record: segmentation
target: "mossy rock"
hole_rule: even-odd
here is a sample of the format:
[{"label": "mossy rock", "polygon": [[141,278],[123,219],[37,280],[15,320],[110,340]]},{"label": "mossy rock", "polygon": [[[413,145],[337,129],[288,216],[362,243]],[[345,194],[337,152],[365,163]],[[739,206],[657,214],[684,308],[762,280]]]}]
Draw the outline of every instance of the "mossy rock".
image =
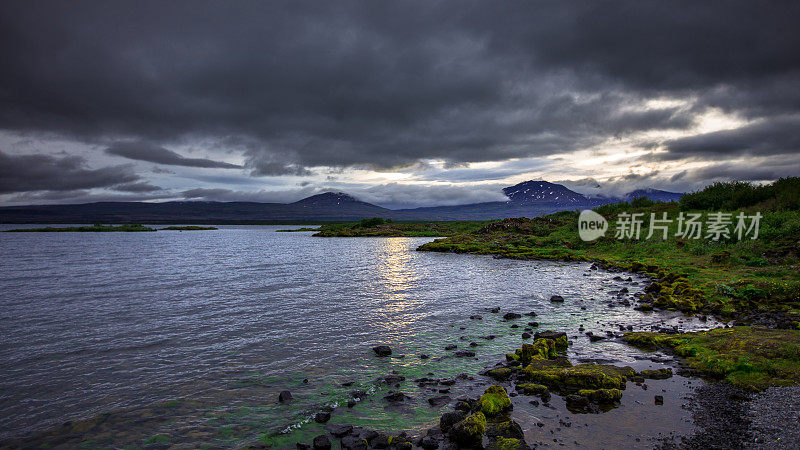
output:
[{"label": "mossy rock", "polygon": [[494,417],[513,408],[512,407],[510,399],[505,389],[502,386],[494,385],[488,388],[478,401],[478,407],[483,414],[487,417]]},{"label": "mossy rock", "polygon": [[672,377],[673,373],[671,368],[661,368],[654,370],[643,370],[637,374],[643,378],[652,379],[667,379]]},{"label": "mossy rock", "polygon": [[583,389],[578,391],[578,395],[580,395],[588,398],[594,402],[604,404],[612,403],[620,401],[623,393],[618,389]]},{"label": "mossy rock", "polygon": [[476,412],[454,425],[449,433],[452,441],[457,444],[464,447],[479,447],[482,445],[483,435],[486,430],[486,418],[482,412]]},{"label": "mossy rock", "polygon": [[523,344],[521,348],[516,351],[516,353],[522,366],[527,366],[534,359],[550,359],[557,356],[556,347],[556,343],[553,339],[543,338],[538,338],[531,344]]},{"label": "mossy rock", "polygon": [[504,356],[506,356],[506,360],[510,362],[511,361],[518,361],[520,360],[520,356],[518,354],[514,353],[509,353]]},{"label": "mossy rock", "polygon": [[629,367],[622,367],[587,363],[565,368],[553,367],[536,370],[529,366],[524,369],[524,373],[527,379],[535,383],[542,384],[551,388],[590,389],[624,389],[629,378],[635,376],[635,370]]},{"label": "mossy rock", "polygon": [[666,334],[650,332],[640,332],[626,333],[623,338],[628,344],[647,349],[670,348],[678,355],[684,357],[691,368],[710,377],[724,379],[734,385],[755,390],[759,390],[771,386],[786,386],[800,383],[800,332],[796,330],[781,330],[753,327],[735,327],[724,329],[720,328],[707,331],[677,334]]},{"label": "mossy rock", "polygon": [[547,330],[545,331],[537,332],[534,336],[535,340],[544,339],[552,339],[555,343],[555,348],[558,350],[566,350],[569,344],[566,333],[562,332],[558,332],[551,330]]},{"label": "mossy rock", "polygon": [[515,439],[499,438],[489,442],[489,445],[485,448],[488,450],[526,450],[530,448],[525,442],[526,441],[519,439]]},{"label": "mossy rock", "polygon": [[525,395],[539,395],[549,390],[547,387],[543,385],[534,383],[526,383],[524,384],[520,384],[516,386],[516,390],[521,393]]},{"label": "mossy rock", "polygon": [[488,371],[486,374],[492,378],[499,381],[507,380],[511,377],[512,373],[512,369],[508,368],[498,368]]}]

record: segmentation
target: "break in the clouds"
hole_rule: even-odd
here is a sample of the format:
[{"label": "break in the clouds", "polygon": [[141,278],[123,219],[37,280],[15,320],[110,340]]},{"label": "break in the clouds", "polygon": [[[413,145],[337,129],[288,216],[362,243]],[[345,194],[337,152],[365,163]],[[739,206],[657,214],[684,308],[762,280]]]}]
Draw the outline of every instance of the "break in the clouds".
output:
[{"label": "break in the clouds", "polygon": [[[269,198],[290,193],[335,188],[397,205],[496,199],[499,194],[487,188],[534,178],[575,182],[589,178],[617,190],[644,187],[690,189],[749,170],[767,179],[790,174],[797,164],[774,165],[770,160],[796,161],[800,153],[800,33],[795,23],[800,7],[797,2],[613,2],[421,1],[405,2],[213,1],[121,2],[4,1],[0,8],[0,141],[6,145],[4,158],[33,158],[41,168],[3,174],[2,193],[39,193],[90,190],[86,198],[122,191],[146,197],[196,198],[187,193],[205,192],[221,197]],[[220,171],[253,181],[233,184],[207,182],[209,171]],[[64,146],[74,150],[67,157],[56,154]]]}]

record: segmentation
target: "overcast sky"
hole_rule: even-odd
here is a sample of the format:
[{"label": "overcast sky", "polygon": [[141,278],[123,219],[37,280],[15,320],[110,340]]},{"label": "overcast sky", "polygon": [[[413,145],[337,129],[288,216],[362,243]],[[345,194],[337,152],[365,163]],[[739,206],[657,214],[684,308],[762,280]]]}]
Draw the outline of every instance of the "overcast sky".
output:
[{"label": "overcast sky", "polygon": [[289,202],[326,190],[344,191],[389,208],[504,200],[499,188],[532,178],[560,182],[580,192],[623,192],[646,186],[686,192],[717,180],[739,179],[760,182],[800,172],[800,2],[704,2],[502,1],[231,1],[4,1],[0,3],[0,204],[73,203],[102,200],[244,200]]}]

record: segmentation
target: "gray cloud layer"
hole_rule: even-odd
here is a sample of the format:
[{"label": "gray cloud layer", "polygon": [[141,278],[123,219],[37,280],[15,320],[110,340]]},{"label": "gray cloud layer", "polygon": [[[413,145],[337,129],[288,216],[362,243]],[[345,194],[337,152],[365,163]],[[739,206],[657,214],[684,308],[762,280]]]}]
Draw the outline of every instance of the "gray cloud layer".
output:
[{"label": "gray cloud layer", "polygon": [[[716,108],[755,121],[748,128],[669,141],[663,159],[716,159],[723,155],[797,155],[800,102],[800,60],[799,3],[736,1],[721,3],[688,1],[587,2],[447,1],[378,2],[242,1],[223,4],[211,1],[170,1],[111,2],[101,0],[77,2],[47,1],[4,1],[0,7],[0,129],[21,133],[55,135],[108,146],[111,154],[159,164],[231,169],[239,166],[209,159],[186,158],[167,149],[176,143],[196,140],[242,154],[251,176],[310,175],[313,166],[390,168],[410,165],[424,158],[441,158],[452,164],[543,156],[575,150],[641,131],[690,128],[707,108]],[[36,180],[3,181],[6,190],[56,189],[83,181],[65,179],[89,169],[73,168]],[[638,108],[642,101],[656,97],[692,98],[692,108]],[[130,170],[112,166],[91,175],[118,173],[117,184],[137,182]]]},{"label": "gray cloud layer", "polygon": [[86,162],[83,158],[72,156],[59,157],[46,155],[10,155],[0,151],[0,193],[4,194],[19,192],[44,190],[55,191],[69,191],[81,189],[100,188],[109,188],[120,190],[141,192],[142,189],[157,190],[161,188],[141,183],[134,183],[141,179],[128,165],[123,165],[94,169],[87,168]]},{"label": "gray cloud layer", "polygon": [[203,158],[187,158],[180,155],[175,152],[159,146],[140,142],[126,142],[124,143],[116,143],[110,146],[106,149],[106,153],[134,160],[140,160],[160,164],[204,168],[242,168],[242,166]]}]

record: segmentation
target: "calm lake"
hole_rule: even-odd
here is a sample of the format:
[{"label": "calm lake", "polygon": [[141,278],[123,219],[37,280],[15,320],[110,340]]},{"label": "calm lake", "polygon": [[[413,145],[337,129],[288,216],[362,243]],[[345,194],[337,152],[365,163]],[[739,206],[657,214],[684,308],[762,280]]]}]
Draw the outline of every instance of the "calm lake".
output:
[{"label": "calm lake", "polygon": [[[520,336],[528,321],[537,320],[540,329],[567,330],[573,343],[567,355],[574,361],[597,360],[620,362],[637,367],[664,367],[658,359],[611,340],[591,344],[578,327],[601,334],[623,323],[645,330],[654,325],[710,326],[676,314],[640,313],[618,303],[621,297],[612,292],[627,286],[630,296],[640,290],[643,279],[613,280],[617,274],[588,269],[590,264],[505,260],[481,256],[415,252],[417,247],[431,238],[315,238],[309,233],[277,233],[283,226],[221,226],[219,231],[132,233],[0,233],[0,444],[13,438],[53,439],[55,443],[124,446],[169,445],[233,447],[265,439],[279,446],[318,435],[322,427],[308,420],[317,410],[338,406],[330,423],[351,423],[391,431],[420,429],[436,422],[443,409],[429,407],[426,399],[432,395],[409,381],[430,373],[443,377],[478,373],[521,345]],[[582,415],[570,429],[557,426],[565,411],[555,396],[551,408],[533,407],[520,397],[515,398],[515,413],[528,433],[541,433],[535,422],[547,423],[548,439],[560,435],[584,442],[615,434],[650,436],[689,428],[680,398],[691,390],[690,381],[678,377],[651,383],[651,392],[628,388],[620,408],[604,414]],[[375,379],[394,370],[410,379],[403,389],[413,399],[400,407],[389,407],[382,398],[390,388],[374,384]],[[472,382],[454,384],[449,396],[477,395],[483,390]],[[502,312],[537,312],[537,318],[522,317],[517,328],[502,319]],[[476,351],[476,358],[457,358],[443,347],[449,344]],[[348,409],[348,391],[364,388],[368,398]],[[392,347],[393,358],[376,358],[369,349],[381,343]],[[665,390],[665,407],[652,405],[652,389]],[[288,388],[295,398],[290,404],[277,403],[277,393]],[[562,305],[549,303],[555,293],[567,299]],[[646,431],[636,426],[644,420],[651,424]],[[618,428],[597,432],[611,422]],[[500,306],[500,315],[485,309]],[[476,313],[484,319],[469,320]]]}]

